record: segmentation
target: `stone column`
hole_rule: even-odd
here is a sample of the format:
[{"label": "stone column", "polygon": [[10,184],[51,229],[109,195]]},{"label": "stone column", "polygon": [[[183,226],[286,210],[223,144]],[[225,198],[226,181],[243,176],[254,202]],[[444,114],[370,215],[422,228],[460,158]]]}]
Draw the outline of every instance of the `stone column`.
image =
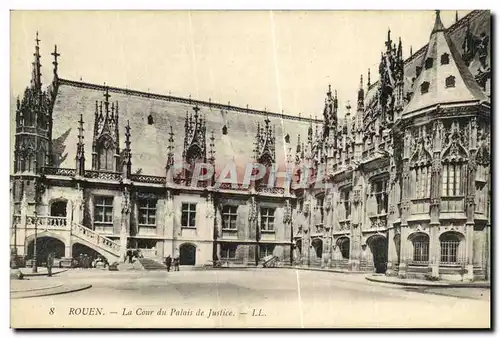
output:
[{"label": "stone column", "polygon": [[439,216],[440,218],[440,209],[442,185],[441,178],[442,165],[441,162],[442,134],[442,129],[443,127],[441,121],[436,121],[433,126],[433,156],[431,170],[431,179],[430,196],[431,200],[430,205],[430,225],[429,234],[430,238],[429,249],[429,263],[431,271],[431,276],[436,278],[439,277],[440,247],[439,236],[439,231],[437,230],[440,225]]},{"label": "stone column", "polygon": [[71,258],[72,256],[72,247],[71,238],[70,241],[69,245],[65,246],[65,253],[64,257],[67,258]]},{"label": "stone column", "polygon": [[401,234],[400,257],[400,261],[398,275],[403,278],[406,277],[407,264],[411,258],[409,257],[408,242],[408,234],[409,232],[407,219],[409,218],[410,204],[409,195],[411,190],[409,170],[409,166],[407,160],[403,165],[402,190],[403,188],[402,195],[401,208],[402,212],[401,219]]},{"label": "stone column", "polygon": [[475,220],[476,184],[475,186],[477,169],[476,159],[477,147],[477,118],[473,117],[470,121],[469,126],[469,150],[468,167],[466,180],[463,181],[466,185],[465,211],[467,219],[465,226],[465,266],[466,272],[462,279],[465,281],[473,281],[473,241]]},{"label": "stone column", "polygon": [[310,251],[311,241],[310,237],[311,225],[311,219],[312,209],[310,201],[310,195],[306,195],[304,201],[304,211],[305,220],[303,230],[304,235],[302,241],[302,265],[310,266],[310,258]]},{"label": "stone column", "polygon": [[440,247],[439,235],[438,226],[430,226],[429,233],[429,264],[431,276],[435,278],[439,277],[439,272],[440,252],[441,248]]},{"label": "stone column", "polygon": [[364,214],[363,209],[365,204],[364,198],[366,186],[360,184],[361,174],[359,171],[354,171],[352,179],[353,183],[353,187],[351,191],[351,212],[350,235],[350,251],[349,266],[351,271],[359,271],[360,266],[361,254],[362,222]]},{"label": "stone column", "polygon": [[220,241],[223,235],[222,230],[222,221],[221,210],[219,206],[215,206],[215,238],[216,236],[215,242],[216,240],[215,249],[215,253],[218,260],[222,259],[221,258],[221,246]]},{"label": "stone column", "polygon": [[391,276],[395,275],[397,274],[395,270],[395,265],[397,261],[397,249],[395,240],[396,232],[394,227],[393,225],[389,228],[388,233],[387,241],[388,249],[388,259],[387,266],[386,275]]},{"label": "stone column", "polygon": [[121,216],[120,239],[120,256],[123,261],[126,256],[127,249],[128,237],[130,229],[130,211],[131,205],[129,188],[126,186],[122,194],[122,207]]}]

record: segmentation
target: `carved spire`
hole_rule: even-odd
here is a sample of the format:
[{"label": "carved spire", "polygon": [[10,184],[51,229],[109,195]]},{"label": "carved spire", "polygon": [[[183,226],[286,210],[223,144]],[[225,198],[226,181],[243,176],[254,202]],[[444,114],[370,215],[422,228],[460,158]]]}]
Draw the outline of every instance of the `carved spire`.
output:
[{"label": "carved spire", "polygon": [[215,139],[213,130],[212,129],[211,134],[209,140],[210,140],[209,147],[210,148],[209,153],[209,163],[213,165],[215,164]]},{"label": "carved spire", "polygon": [[174,164],[174,135],[172,126],[170,126],[170,129],[168,143],[167,166],[166,164],[166,166],[167,172]]},{"label": "carved spire", "polygon": [[[110,95],[108,87],[106,85],[105,92],[103,95],[105,99],[104,104],[104,113],[103,110],[103,102],[96,102],[94,128],[94,136],[92,145],[93,149],[92,154],[92,166],[93,170],[103,169],[106,170],[113,170],[117,171],[121,168],[120,157],[118,111],[118,102],[113,103],[111,106],[111,111],[110,113],[109,100]],[[105,164],[99,162],[99,153],[114,151],[114,160],[112,162],[110,156],[106,161]],[[111,162],[115,163],[111,166]],[[104,162],[104,155],[102,158]]]},{"label": "carved spire", "polygon": [[84,133],[83,123],[84,125],[83,118],[83,114],[81,114],[80,117],[78,130],[78,134],[77,151],[75,159],[76,161],[76,174],[79,176],[84,176],[85,164],[84,142],[84,138],[83,131]]},{"label": "carved spire", "polygon": [[398,61],[401,60],[403,60],[403,53],[401,37],[399,37],[398,47],[397,52]]},{"label": "carved spire", "polygon": [[299,133],[298,136],[296,150],[295,164],[298,165],[300,164],[303,159],[303,153],[301,148],[300,135]]},{"label": "carved spire", "polygon": [[105,90],[105,94],[103,95],[105,99],[104,103],[105,107],[105,114],[107,120],[109,113],[109,97],[110,97],[109,93],[109,89],[106,85]]},{"label": "carved spire", "polygon": [[323,133],[326,138],[330,131],[335,131],[337,123],[337,119],[336,98],[332,97],[331,85],[329,84],[327,94],[325,100],[325,105],[323,114],[324,120],[324,128]]},{"label": "carved spire", "polygon": [[364,94],[363,81],[363,77],[361,74],[360,81],[360,86],[358,91],[357,110],[359,112],[363,112],[364,110]]},{"label": "carved spire", "polygon": [[38,37],[38,31],[36,32],[36,36],[35,43],[36,41],[34,57],[34,61],[32,64],[33,66],[31,83],[32,87],[41,92],[42,83],[41,80],[41,67],[40,57],[41,59],[39,48],[39,42],[41,41]]},{"label": "carved spire", "polygon": [[455,14],[455,23],[457,23],[459,21],[458,10],[457,10]]},{"label": "carved spire", "polygon": [[129,121],[127,119],[127,124],[125,127],[125,149],[123,150],[122,167],[123,179],[127,179],[130,178],[131,172],[131,155],[132,157],[131,148],[131,144],[130,137],[131,137]]},{"label": "carved spire", "polygon": [[186,113],[185,128],[185,133],[183,157],[188,163],[192,163],[200,159],[206,162],[206,123],[204,117],[199,114],[200,109],[197,105],[192,108],[195,114],[190,114]]},{"label": "carved spire", "polygon": [[267,115],[264,121],[265,124],[262,128],[258,122],[258,125],[256,139],[255,157],[257,162],[268,165],[268,164],[275,163],[275,129],[270,123],[271,121]]},{"label": "carved spire", "polygon": [[445,28],[441,20],[440,15],[440,10],[436,10],[436,15],[434,27],[431,34],[441,31],[444,31],[445,29]]},{"label": "carved spire", "polygon": [[52,63],[54,67],[53,70],[54,75],[54,79],[57,79],[58,77],[58,58],[60,55],[57,50],[57,45],[54,45],[54,52],[53,52],[50,54],[54,57],[54,61]]},{"label": "carved spire", "polygon": [[387,53],[390,53],[391,51],[392,42],[391,37],[391,31],[389,27],[387,37],[387,41],[385,42],[386,48]]},{"label": "carved spire", "polygon": [[368,74],[367,85],[368,89],[370,88],[371,84],[371,80],[370,67],[368,70]]}]

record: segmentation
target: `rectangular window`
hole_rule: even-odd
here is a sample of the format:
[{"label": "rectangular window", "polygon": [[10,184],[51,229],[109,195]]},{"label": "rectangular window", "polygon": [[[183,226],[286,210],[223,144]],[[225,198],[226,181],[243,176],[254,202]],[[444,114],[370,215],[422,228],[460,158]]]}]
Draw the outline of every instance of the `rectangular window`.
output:
[{"label": "rectangular window", "polygon": [[350,202],[351,189],[349,188],[350,189],[345,189],[341,191],[341,203],[345,204],[344,205],[345,213],[345,219],[349,219],[351,214],[351,200]]},{"label": "rectangular window", "polygon": [[261,208],[261,230],[264,231],[274,232],[274,215],[275,209],[271,208]]},{"label": "rectangular window", "polygon": [[152,226],[156,225],[156,210],[157,200],[153,199],[142,199],[140,200],[139,201],[139,225],[144,225],[148,226],[148,225]]},{"label": "rectangular window", "polygon": [[428,168],[427,173],[427,185],[426,196],[429,197],[430,197],[430,193],[431,181],[432,177],[431,176],[431,172],[433,171],[429,170],[431,168]]},{"label": "rectangular window", "polygon": [[448,177],[448,165],[443,165],[442,170],[442,196],[447,196]]},{"label": "rectangular window", "polygon": [[181,225],[182,227],[195,228],[196,226],[196,204],[194,203],[182,203],[182,210]]},{"label": "rectangular window", "polygon": [[94,224],[97,226],[113,226],[113,202],[114,198],[111,196],[94,196]]},{"label": "rectangular window", "polygon": [[458,253],[459,241],[445,241],[441,242],[441,263],[448,264],[453,264],[458,262]]},{"label": "rectangular window", "polygon": [[413,258],[414,262],[421,263],[428,262],[429,246],[429,242],[427,241],[415,241],[414,244],[414,253]]},{"label": "rectangular window", "polygon": [[460,164],[443,164],[442,179],[443,184],[442,189],[442,196],[457,196],[461,195],[462,191],[462,184],[461,180],[463,176],[462,174],[463,166]]},{"label": "rectangular window", "polygon": [[461,166],[457,164],[456,166],[455,164],[455,174],[454,195],[456,196],[460,195],[461,177]]},{"label": "rectangular window", "polygon": [[324,219],[324,196],[321,196],[317,198],[317,207],[320,212],[320,223],[323,223]]},{"label": "rectangular window", "polygon": [[387,213],[388,203],[388,196],[386,187],[387,183],[386,180],[379,180],[373,182],[372,186],[374,190],[374,194],[376,199],[377,207],[377,214],[383,214]]},{"label": "rectangular window", "polygon": [[223,206],[222,212],[222,216],[223,230],[236,230],[237,228],[237,223],[236,225],[237,217],[237,212],[238,206],[234,206],[226,205],[227,206]]},{"label": "rectangular window", "polygon": [[454,166],[452,165],[448,165],[448,183],[447,192],[447,196],[453,196],[454,194],[454,177],[455,179],[454,170]]},{"label": "rectangular window", "polygon": [[112,171],[114,170],[114,162],[115,160],[113,150],[112,148],[101,148],[99,151],[99,163],[98,161],[99,170]]},{"label": "rectangular window", "polygon": [[259,255],[260,259],[262,259],[270,255],[274,255],[274,249],[275,245],[271,244],[261,244],[259,248]]},{"label": "rectangular window", "polygon": [[221,244],[221,255],[220,259],[235,259],[236,257],[236,252],[237,246],[236,244],[232,244],[224,243],[226,244]]}]

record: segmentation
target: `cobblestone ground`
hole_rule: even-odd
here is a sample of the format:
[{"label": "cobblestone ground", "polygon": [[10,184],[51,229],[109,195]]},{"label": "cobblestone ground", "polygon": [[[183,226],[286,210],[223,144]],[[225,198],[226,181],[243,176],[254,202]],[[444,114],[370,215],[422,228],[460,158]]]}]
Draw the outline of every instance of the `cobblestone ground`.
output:
[{"label": "cobblestone ground", "polygon": [[[14,327],[26,326],[53,327],[274,327],[490,327],[490,293],[488,289],[444,289],[412,288],[366,281],[363,275],[351,275],[310,271],[298,271],[287,269],[244,269],[238,270],[217,270],[168,272],[162,271],[131,271],[73,270],[56,275],[49,281],[70,284],[92,284],[92,288],[74,293],[55,296],[11,300],[11,322]],[[32,280],[45,278],[36,276]],[[31,316],[22,315],[29,312]]]}]

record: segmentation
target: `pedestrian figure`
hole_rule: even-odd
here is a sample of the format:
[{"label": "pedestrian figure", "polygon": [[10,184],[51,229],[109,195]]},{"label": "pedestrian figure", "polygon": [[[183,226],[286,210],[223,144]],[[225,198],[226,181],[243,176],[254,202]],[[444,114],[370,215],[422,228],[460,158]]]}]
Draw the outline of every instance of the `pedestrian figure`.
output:
[{"label": "pedestrian figure", "polygon": [[84,257],[83,253],[80,253],[78,260],[78,264],[80,268],[84,268]]},{"label": "pedestrian figure", "polygon": [[51,277],[52,275],[52,269],[54,262],[54,253],[50,252],[47,257],[47,265],[48,277]]},{"label": "pedestrian figure", "polygon": [[174,271],[179,271],[180,259],[178,256],[174,258]]},{"label": "pedestrian figure", "polygon": [[169,272],[172,264],[172,259],[170,255],[169,254],[166,258],[165,263],[166,263],[167,271],[168,272]]}]

